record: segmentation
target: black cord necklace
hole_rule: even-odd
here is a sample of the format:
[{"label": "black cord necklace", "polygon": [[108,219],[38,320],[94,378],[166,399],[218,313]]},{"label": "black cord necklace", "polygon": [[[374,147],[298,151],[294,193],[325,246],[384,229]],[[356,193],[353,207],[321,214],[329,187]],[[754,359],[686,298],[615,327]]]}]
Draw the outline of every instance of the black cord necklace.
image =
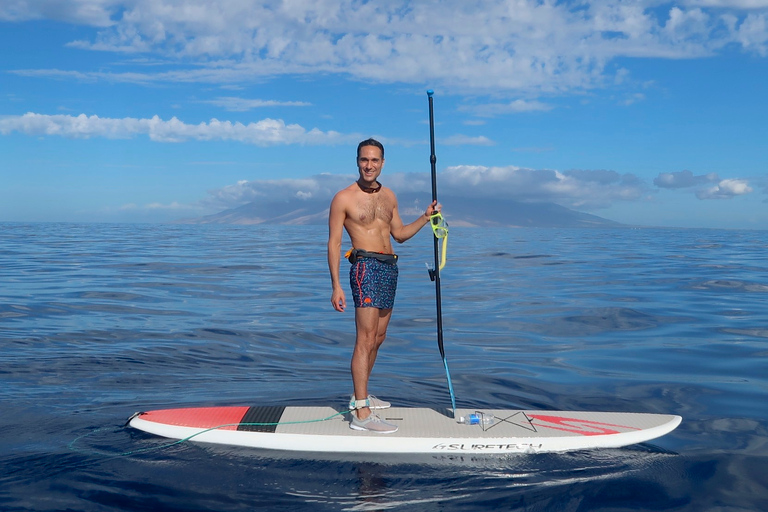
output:
[{"label": "black cord necklace", "polygon": [[382,185],[376,180],[373,182],[379,187],[367,187],[363,186],[359,180],[355,183],[357,183],[359,188],[364,192],[370,194],[376,193],[380,191],[382,187]]}]

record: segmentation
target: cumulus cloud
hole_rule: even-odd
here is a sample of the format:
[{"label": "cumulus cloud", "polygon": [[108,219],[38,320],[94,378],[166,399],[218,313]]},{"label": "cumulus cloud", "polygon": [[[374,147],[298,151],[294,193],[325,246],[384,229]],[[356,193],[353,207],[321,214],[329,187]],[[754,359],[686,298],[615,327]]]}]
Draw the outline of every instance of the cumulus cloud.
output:
[{"label": "cumulus cloud", "polygon": [[157,116],[142,119],[130,118],[102,118],[96,115],[88,116],[81,114],[77,116],[28,113],[21,116],[7,116],[0,118],[0,134],[6,135],[15,132],[31,135],[53,135],[71,138],[87,138],[100,137],[112,139],[126,139],[141,135],[147,135],[152,140],[158,142],[180,142],[190,140],[212,141],[221,140],[232,140],[259,146],[266,146],[290,144],[334,144],[350,142],[358,139],[359,135],[344,135],[334,131],[324,132],[316,128],[308,130],[297,124],[287,124],[282,120],[269,118],[246,124],[215,119],[197,124],[187,124],[174,117],[168,120],[161,119]]},{"label": "cumulus cloud", "polygon": [[768,8],[768,0],[685,0],[684,5],[703,7],[716,7],[732,9],[734,8],[743,9],[764,9]]},{"label": "cumulus cloud", "polygon": [[[609,170],[571,170],[563,172],[555,170],[522,168],[513,166],[495,167],[461,165],[446,168],[438,174],[441,196],[458,202],[464,199],[505,199],[523,202],[550,202],[578,210],[595,210],[609,207],[618,202],[644,200],[651,189],[643,180],[632,174],[622,174]],[[238,207],[250,202],[289,203],[298,208],[308,204],[318,208],[327,205],[335,193],[355,181],[356,175],[321,174],[298,179],[244,180],[222,188],[209,191],[208,196],[196,204],[197,208],[209,211],[220,211]],[[430,173],[384,173],[381,182],[391,188],[402,198],[407,194],[428,198],[431,188]],[[752,189],[745,180],[728,179],[700,192],[700,199],[723,199],[750,193]]]},{"label": "cumulus cloud", "polygon": [[[722,179],[715,173],[709,173],[705,175],[694,175],[689,169],[684,171],[668,173],[661,173],[654,179],[653,184],[660,188],[673,189],[683,189],[696,188],[695,193],[698,198],[703,200],[710,199],[729,199],[734,197],[751,193],[754,189],[749,186],[748,180],[740,179]],[[713,183],[714,185],[706,186]]]},{"label": "cumulus cloud", "polygon": [[751,14],[735,29],[737,41],[745,48],[752,50],[763,57],[768,56],[768,14]]},{"label": "cumulus cloud", "polygon": [[[594,209],[607,207],[618,201],[638,200],[648,193],[647,186],[634,175],[600,170],[594,171],[582,170],[563,173],[553,170],[538,170],[515,167],[453,166],[439,173],[441,195],[455,200],[484,198],[491,199],[508,199],[523,202],[552,202],[568,207],[579,209]],[[250,202],[290,202],[298,207],[311,201],[315,205],[328,203],[337,191],[347,186],[356,179],[355,175],[323,174],[299,179],[287,179],[243,181],[218,189],[209,191],[208,196],[197,205],[203,209],[219,211],[237,207]],[[429,173],[386,173],[381,181],[401,196],[408,194],[423,195],[427,199],[431,189],[431,178]]]},{"label": "cumulus cloud", "polygon": [[734,197],[751,193],[754,190],[749,185],[748,180],[738,179],[726,179],[719,182],[717,185],[698,191],[696,195],[700,199],[730,199]]},{"label": "cumulus cloud", "polygon": [[679,172],[665,173],[661,173],[654,179],[653,183],[658,187],[663,188],[676,189],[693,187],[708,183],[716,182],[720,179],[716,173],[711,173],[704,175],[695,176],[690,170],[684,170]]},{"label": "cumulus cloud", "polygon": [[648,190],[643,181],[631,174],[620,174],[614,171],[590,170],[567,171],[526,169],[514,166],[494,167],[461,165],[449,167],[441,174],[441,189],[447,193],[470,197],[508,198],[520,201],[554,202],[569,207],[587,209],[604,208],[618,200],[635,200],[641,198]]},{"label": "cumulus cloud", "polygon": [[[262,180],[241,180],[234,184],[208,191],[208,196],[197,204],[204,209],[224,209],[233,208],[254,201],[285,202],[293,202],[297,204],[313,201],[329,202],[336,192],[349,185],[357,179],[357,174],[335,174],[325,173],[303,178],[266,179]],[[418,192],[431,191],[431,177],[429,173],[405,173],[395,172],[385,174],[381,181],[398,193]]]},{"label": "cumulus cloud", "polygon": [[209,191],[208,196],[199,203],[204,208],[218,210],[233,208],[250,202],[267,200],[271,202],[292,201],[298,203],[310,200],[318,200],[329,201],[337,191],[350,184],[356,177],[352,175],[321,174],[314,176],[296,179],[256,180],[242,180],[232,185]]},{"label": "cumulus cloud", "polygon": [[[0,4],[0,20],[52,19],[96,27],[95,36],[70,43],[75,47],[103,51],[153,54],[170,60],[180,68],[139,73],[81,72],[81,78],[142,82],[163,81],[189,81],[228,84],[281,74],[336,73],[370,81],[433,84],[447,89],[493,92],[529,91],[549,93],[596,87],[622,79],[608,63],[617,58],[687,58],[711,55],[728,45],[738,45],[746,51],[764,55],[768,50],[767,7],[763,0],[682,0],[676,4],[645,0],[627,2],[620,0],[545,2],[537,0],[476,0],[392,0],[385,2],[362,2],[355,0],[276,0],[272,1],[190,0],[69,0],[15,0]],[[17,72],[65,77],[68,70],[21,70]],[[543,108],[535,103],[499,104],[505,109]]]},{"label": "cumulus cloud", "polygon": [[111,0],[81,0],[66,2],[58,0],[8,0],[0,3],[0,21],[20,21],[46,19],[82,24],[99,27],[109,27],[113,23],[111,19],[118,3]]},{"label": "cumulus cloud", "polygon": [[[590,204],[595,205],[594,196],[599,194],[605,202],[618,197],[614,186],[623,178],[617,174],[610,179],[603,175],[597,178],[588,171],[569,177],[556,171],[524,169],[515,167],[493,168],[478,166],[460,166],[449,168],[439,174],[441,194],[460,198],[501,197],[524,201],[552,201],[571,206],[586,204],[585,197],[592,196]],[[199,204],[208,209],[225,209],[232,208],[254,201],[282,202],[289,201],[299,204],[311,200],[328,202],[338,190],[349,185],[357,176],[350,175],[323,174],[301,179],[287,179],[242,181],[210,192]],[[388,173],[380,181],[400,194],[412,193],[429,195],[431,187],[431,176],[427,173]]]}]

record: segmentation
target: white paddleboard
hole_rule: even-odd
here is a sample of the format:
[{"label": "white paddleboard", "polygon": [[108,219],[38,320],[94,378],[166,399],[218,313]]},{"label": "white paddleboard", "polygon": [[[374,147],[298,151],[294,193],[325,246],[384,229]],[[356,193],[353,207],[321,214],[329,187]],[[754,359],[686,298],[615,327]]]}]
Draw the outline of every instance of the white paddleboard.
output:
[{"label": "white paddleboard", "polygon": [[613,448],[644,442],[669,433],[679,425],[682,417],[674,415],[630,413],[458,409],[455,414],[456,418],[476,413],[491,414],[495,417],[491,424],[462,424],[450,416],[450,411],[425,408],[393,408],[376,411],[381,418],[400,427],[396,433],[380,434],[349,429],[349,415],[330,407],[313,407],[275,406],[253,407],[244,406],[168,409],[138,413],[129,420],[130,427],[168,438],[210,443],[289,451],[339,453],[431,453],[491,454],[559,452],[599,448]]}]

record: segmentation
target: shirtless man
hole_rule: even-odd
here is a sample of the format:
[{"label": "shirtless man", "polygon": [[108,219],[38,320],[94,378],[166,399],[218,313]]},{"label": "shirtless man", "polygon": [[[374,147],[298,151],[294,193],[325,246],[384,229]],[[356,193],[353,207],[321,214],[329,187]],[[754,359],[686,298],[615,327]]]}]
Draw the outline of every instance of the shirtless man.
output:
[{"label": "shirtless man", "polygon": [[347,305],[340,279],[340,264],[343,228],[348,232],[354,251],[351,257],[350,282],[355,306],[356,340],[351,363],[354,394],[351,398],[350,407],[353,412],[349,428],[384,433],[396,432],[397,426],[384,421],[370,410],[387,408],[391,405],[368,394],[368,382],[379,348],[385,339],[394,301],[398,272],[396,264],[397,257],[392,252],[391,237],[400,244],[411,238],[430,221],[430,216],[440,209],[434,201],[420,218],[405,226],[398,212],[397,200],[393,191],[377,182],[384,164],[384,149],[380,142],[370,138],[359,144],[357,151],[358,180],[336,194],[331,203],[329,217],[328,262],[333,289],[331,300],[334,309],[342,313]]}]

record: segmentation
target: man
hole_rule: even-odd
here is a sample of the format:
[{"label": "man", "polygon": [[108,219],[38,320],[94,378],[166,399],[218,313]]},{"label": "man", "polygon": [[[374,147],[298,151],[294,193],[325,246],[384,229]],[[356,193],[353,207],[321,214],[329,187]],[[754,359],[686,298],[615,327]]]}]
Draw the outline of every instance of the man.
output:
[{"label": "man", "polygon": [[347,255],[351,263],[350,280],[355,307],[356,341],[351,363],[354,392],[350,404],[352,411],[351,429],[390,433],[397,431],[397,426],[384,421],[370,410],[387,408],[391,405],[368,394],[368,382],[379,349],[385,338],[394,302],[398,272],[396,264],[397,257],[392,250],[391,237],[400,244],[413,237],[439,209],[435,200],[422,216],[405,226],[399,215],[396,195],[378,182],[384,163],[384,149],[381,143],[372,138],[359,143],[357,151],[358,180],[336,194],[331,203],[329,217],[328,261],[333,289],[331,300],[334,309],[342,313],[347,305],[340,279],[340,264],[343,228],[348,232],[353,248]]}]

